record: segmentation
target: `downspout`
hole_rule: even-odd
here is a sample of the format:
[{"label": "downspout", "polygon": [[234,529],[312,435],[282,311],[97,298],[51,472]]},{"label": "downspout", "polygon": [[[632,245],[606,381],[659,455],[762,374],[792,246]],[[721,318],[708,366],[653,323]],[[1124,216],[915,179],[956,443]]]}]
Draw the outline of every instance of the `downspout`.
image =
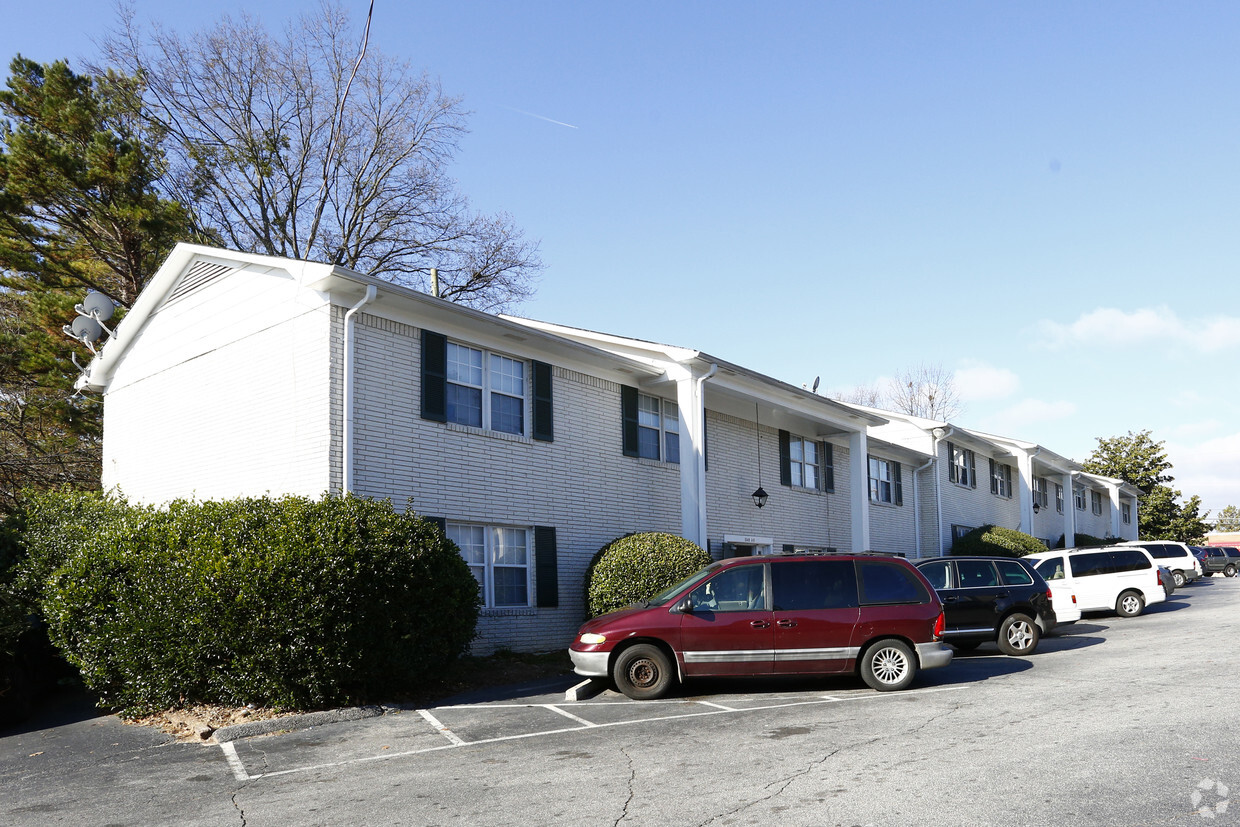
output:
[{"label": "downspout", "polygon": [[718,369],[717,363],[711,363],[709,370],[700,377],[695,378],[695,396],[700,401],[701,409],[702,446],[699,456],[695,456],[697,493],[699,505],[698,524],[700,546],[709,551],[709,544],[707,532],[707,512],[705,466],[706,458],[705,449],[706,410],[704,392],[704,384],[715,375]]},{"label": "downspout", "polygon": [[[938,543],[937,556],[942,556],[942,500],[941,493],[942,481],[936,474],[935,483],[936,507],[936,527]],[[933,452],[936,460],[939,456],[939,448],[941,441],[952,435],[956,429],[949,425],[942,435],[934,435]]]},{"label": "downspout", "polygon": [[924,464],[914,470],[913,483],[914,512],[915,530],[915,552],[916,558],[921,559],[920,514],[919,491],[918,480],[920,473],[936,463],[937,458],[937,454]]},{"label": "downspout", "polygon": [[353,399],[354,395],[353,378],[353,318],[356,313],[375,299],[377,292],[376,285],[367,285],[365,294],[359,302],[346,312],[344,319],[345,336],[344,371],[343,381],[344,387],[344,412],[342,471],[342,496],[348,496],[353,490]]}]

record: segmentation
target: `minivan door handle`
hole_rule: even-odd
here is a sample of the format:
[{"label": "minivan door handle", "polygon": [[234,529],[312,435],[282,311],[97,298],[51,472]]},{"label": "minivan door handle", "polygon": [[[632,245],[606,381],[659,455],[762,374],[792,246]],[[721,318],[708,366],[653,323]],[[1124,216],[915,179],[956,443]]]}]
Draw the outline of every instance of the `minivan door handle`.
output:
[{"label": "minivan door handle", "polygon": [[750,626],[754,628],[759,629],[769,628],[771,624],[768,620],[755,620],[750,622]]}]

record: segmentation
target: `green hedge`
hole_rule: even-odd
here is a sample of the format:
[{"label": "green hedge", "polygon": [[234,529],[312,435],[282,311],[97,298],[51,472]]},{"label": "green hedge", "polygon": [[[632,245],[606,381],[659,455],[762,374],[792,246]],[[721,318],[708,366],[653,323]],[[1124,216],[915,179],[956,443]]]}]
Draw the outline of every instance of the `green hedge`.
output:
[{"label": "green hedge", "polygon": [[[1076,533],[1074,547],[1079,548],[1093,547],[1106,545],[1110,545],[1123,542],[1120,538],[1111,537],[1101,538],[1082,533]],[[1065,535],[1061,534],[1055,548],[1065,548]]]},{"label": "green hedge", "polygon": [[971,556],[975,555],[1019,557],[1032,553],[1046,550],[1045,544],[1037,538],[1014,529],[987,525],[973,530],[960,537],[953,545],[949,554],[959,556]]},{"label": "green hedge", "polygon": [[38,602],[53,641],[105,703],[130,714],[193,703],[251,704],[303,710],[397,695],[447,666],[473,639],[479,607],[478,586],[458,550],[432,523],[395,512],[389,502],[352,498],[259,498],[220,502],[177,501],[162,509],[130,505],[98,495],[75,495],[59,500],[63,520],[55,520],[56,502],[45,501],[27,519],[28,558],[19,565],[26,588],[43,591]]},{"label": "green hedge", "polygon": [[712,563],[709,553],[690,541],[672,534],[649,532],[628,535],[612,541],[597,552],[587,572],[587,610],[592,617],[647,599],[669,586]]}]

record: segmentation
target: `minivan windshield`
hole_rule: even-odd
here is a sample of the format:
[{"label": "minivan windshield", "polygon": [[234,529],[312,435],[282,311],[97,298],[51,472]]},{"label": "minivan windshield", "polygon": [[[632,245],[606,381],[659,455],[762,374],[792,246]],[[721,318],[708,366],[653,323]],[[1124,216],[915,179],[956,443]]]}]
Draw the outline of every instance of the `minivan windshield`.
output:
[{"label": "minivan windshield", "polygon": [[721,568],[720,563],[714,563],[669,587],[644,601],[645,606],[654,606],[666,603],[682,591],[695,585],[713,574]]}]

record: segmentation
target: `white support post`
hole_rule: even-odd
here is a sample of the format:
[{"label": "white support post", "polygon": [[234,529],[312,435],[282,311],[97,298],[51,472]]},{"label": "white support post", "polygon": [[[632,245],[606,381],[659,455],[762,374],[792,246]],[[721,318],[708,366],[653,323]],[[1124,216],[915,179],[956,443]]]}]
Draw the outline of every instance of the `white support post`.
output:
[{"label": "white support post", "polygon": [[852,552],[862,552],[870,549],[868,462],[867,438],[863,429],[849,434],[849,464]]}]

